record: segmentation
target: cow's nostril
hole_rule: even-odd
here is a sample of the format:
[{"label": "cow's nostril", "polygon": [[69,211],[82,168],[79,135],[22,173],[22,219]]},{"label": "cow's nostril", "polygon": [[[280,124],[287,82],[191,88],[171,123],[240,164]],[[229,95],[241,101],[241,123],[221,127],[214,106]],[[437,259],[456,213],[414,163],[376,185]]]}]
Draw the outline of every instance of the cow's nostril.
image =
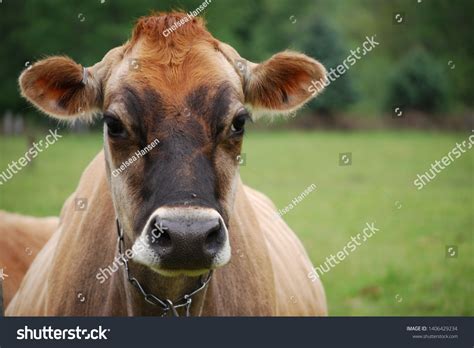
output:
[{"label": "cow's nostril", "polygon": [[222,242],[222,228],[220,222],[216,226],[209,231],[207,235],[205,240],[204,245],[205,250],[210,251],[210,252],[215,251],[221,246]]},{"label": "cow's nostril", "polygon": [[161,247],[167,247],[171,246],[172,243],[171,238],[169,234],[166,230],[161,230],[155,239],[154,244],[155,244]]},{"label": "cow's nostril", "polygon": [[162,247],[167,247],[171,246],[172,242],[171,237],[168,231],[168,226],[164,225],[162,220],[156,219],[150,224],[149,231],[149,240],[152,245],[156,245]]}]

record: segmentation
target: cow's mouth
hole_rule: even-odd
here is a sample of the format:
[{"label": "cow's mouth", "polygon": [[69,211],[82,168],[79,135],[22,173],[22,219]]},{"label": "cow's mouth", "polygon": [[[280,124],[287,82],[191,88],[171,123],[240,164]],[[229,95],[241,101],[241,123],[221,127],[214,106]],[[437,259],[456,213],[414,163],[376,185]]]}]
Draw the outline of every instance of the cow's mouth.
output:
[{"label": "cow's mouth", "polygon": [[166,277],[177,277],[182,276],[193,277],[197,277],[208,273],[212,270],[210,269],[200,269],[192,270],[180,269],[182,270],[175,269],[177,270],[171,269],[166,269],[154,266],[152,266],[146,265],[149,267],[154,271],[159,274]]}]

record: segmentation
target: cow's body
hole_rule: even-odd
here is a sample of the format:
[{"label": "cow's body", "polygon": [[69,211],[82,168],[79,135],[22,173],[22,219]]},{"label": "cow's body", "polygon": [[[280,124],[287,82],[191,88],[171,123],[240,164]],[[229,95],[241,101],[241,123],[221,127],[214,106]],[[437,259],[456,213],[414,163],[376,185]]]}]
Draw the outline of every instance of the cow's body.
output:
[{"label": "cow's body", "polygon": [[[111,265],[117,252],[117,235],[115,227],[115,215],[106,177],[103,153],[100,153],[86,170],[75,193],[64,205],[59,227],[38,256],[27,273],[19,290],[7,309],[6,314],[11,316],[102,315],[156,315],[160,313],[158,309],[146,303],[125,279],[122,267],[102,285],[96,277],[99,269]],[[193,305],[192,314],[208,316],[261,315],[323,315],[327,313],[325,296],[321,283],[311,282],[307,275],[311,268],[311,264],[302,245],[294,234],[276,213],[273,205],[266,197],[239,182],[236,197],[233,216],[230,221],[229,228],[233,257],[228,265],[215,271],[207,290]],[[180,287],[180,278],[169,278],[147,274],[138,280],[161,296],[166,296],[168,289]],[[86,211],[75,210],[74,198],[88,198],[88,207]]]},{"label": "cow's body", "polygon": [[29,267],[39,252],[57,227],[58,223],[58,218],[54,217],[39,218],[27,217],[17,214],[0,211],[0,268],[2,268],[7,276],[3,282],[4,290],[4,305],[7,306],[20,286],[21,282]]}]

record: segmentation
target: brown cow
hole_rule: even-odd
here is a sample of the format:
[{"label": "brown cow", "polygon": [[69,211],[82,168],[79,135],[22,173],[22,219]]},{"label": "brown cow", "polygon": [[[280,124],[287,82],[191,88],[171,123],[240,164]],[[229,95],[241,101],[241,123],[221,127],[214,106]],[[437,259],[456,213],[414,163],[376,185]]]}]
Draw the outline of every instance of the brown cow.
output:
[{"label": "brown cow", "polygon": [[7,306],[19,287],[23,278],[34,259],[58,226],[58,217],[53,217],[39,218],[27,217],[17,214],[0,211],[0,244],[1,248],[0,255],[0,267],[8,275],[3,282],[3,298],[5,307]]},{"label": "brown cow", "polygon": [[[320,282],[311,282],[307,277],[311,264],[300,242],[275,212],[275,208],[266,197],[242,184],[238,172],[238,158],[241,149],[245,122],[252,117],[250,111],[292,112],[313,97],[308,91],[311,81],[325,80],[325,69],[320,63],[300,53],[283,52],[258,65],[241,58],[233,48],[215,39],[206,29],[202,20],[182,13],[155,14],[139,20],[128,43],[111,50],[97,65],[84,69],[67,57],[51,57],[36,63],[21,75],[20,84],[23,95],[45,113],[62,119],[87,118],[99,112],[104,116],[104,148],[84,172],[76,191],[64,205],[58,229],[38,256],[6,311],[7,315],[153,315],[178,314],[227,316],[244,315],[323,315],[327,313],[324,291]],[[77,209],[77,199],[87,199],[87,210]],[[179,28],[165,36],[163,32],[176,23],[182,23]],[[117,246],[117,235],[123,236]]]}]

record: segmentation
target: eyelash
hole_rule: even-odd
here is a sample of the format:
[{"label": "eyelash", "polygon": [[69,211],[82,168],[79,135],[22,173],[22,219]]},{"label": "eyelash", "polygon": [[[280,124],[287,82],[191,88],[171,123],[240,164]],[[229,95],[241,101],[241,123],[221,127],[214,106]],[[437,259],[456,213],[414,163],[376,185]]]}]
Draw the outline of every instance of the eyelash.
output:
[{"label": "eyelash", "polygon": [[120,120],[119,121],[116,117],[106,114],[103,115],[103,120],[107,127],[108,135],[113,138],[122,137],[126,136],[126,132],[125,128]]},{"label": "eyelash", "polygon": [[244,112],[241,112],[233,119],[231,127],[232,134],[238,136],[243,135],[245,130],[245,124],[247,120],[251,120],[251,118],[248,112],[246,111],[242,111]]}]

